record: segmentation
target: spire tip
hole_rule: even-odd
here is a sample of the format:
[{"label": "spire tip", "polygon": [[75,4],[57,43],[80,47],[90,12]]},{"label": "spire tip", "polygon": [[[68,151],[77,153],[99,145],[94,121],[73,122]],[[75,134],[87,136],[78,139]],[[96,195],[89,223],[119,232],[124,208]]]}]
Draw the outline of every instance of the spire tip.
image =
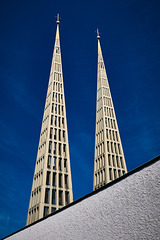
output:
[{"label": "spire tip", "polygon": [[97,40],[101,39],[100,38],[100,34],[98,28],[97,30]]},{"label": "spire tip", "polygon": [[57,19],[56,23],[57,25],[60,24],[60,20],[59,13],[57,15]]}]

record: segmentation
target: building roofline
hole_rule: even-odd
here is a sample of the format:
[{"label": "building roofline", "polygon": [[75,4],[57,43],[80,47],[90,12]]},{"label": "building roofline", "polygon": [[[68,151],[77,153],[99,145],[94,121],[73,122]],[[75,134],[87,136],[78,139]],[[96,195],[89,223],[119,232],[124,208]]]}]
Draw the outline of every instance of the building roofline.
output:
[{"label": "building roofline", "polygon": [[151,165],[160,160],[160,155],[158,155],[158,156],[147,162],[134,169],[122,176],[103,186],[98,189],[94,190],[96,191],[91,192],[88,194],[80,198],[65,206],[60,209],[55,211],[55,212],[48,215],[43,218],[40,219],[20,229],[15,232],[10,234],[3,238],[1,240],[5,239],[13,235],[30,227],[50,217],[59,213],[59,212],[63,211],[68,208],[82,201],[87,198],[96,194],[103,190],[108,188],[124,179],[135,173],[140,171],[145,168]]}]

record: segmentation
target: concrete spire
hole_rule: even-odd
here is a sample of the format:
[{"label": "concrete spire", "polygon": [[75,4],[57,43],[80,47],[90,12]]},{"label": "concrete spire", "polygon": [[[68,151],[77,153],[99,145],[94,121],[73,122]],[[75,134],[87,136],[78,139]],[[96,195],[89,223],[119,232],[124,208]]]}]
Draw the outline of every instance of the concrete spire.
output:
[{"label": "concrete spire", "polygon": [[29,206],[27,220],[27,225],[32,223],[39,219],[44,217],[49,214],[59,209],[73,201],[72,185],[70,163],[68,136],[64,90],[61,55],[59,35],[59,15],[58,13],[56,22],[57,26],[56,35],[53,54],[48,87],[41,130],[40,136],[37,156],[35,169],[31,193]]},{"label": "concrete spire", "polygon": [[98,59],[97,82],[97,96],[96,119],[95,145],[94,173],[94,177],[93,190],[94,190],[119,177],[126,173],[127,171],[124,155],[117,122],[111,94],[107,76],[101,49],[100,42],[100,34],[97,28],[98,52]]}]

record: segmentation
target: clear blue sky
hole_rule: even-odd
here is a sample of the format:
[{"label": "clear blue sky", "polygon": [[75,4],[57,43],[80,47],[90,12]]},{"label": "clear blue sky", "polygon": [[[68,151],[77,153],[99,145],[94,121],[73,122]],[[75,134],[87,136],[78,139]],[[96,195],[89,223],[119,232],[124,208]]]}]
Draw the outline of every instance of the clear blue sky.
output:
[{"label": "clear blue sky", "polygon": [[13,0],[1,0],[0,5],[0,237],[7,235],[25,226],[38,144],[48,82],[56,29],[55,18],[56,14],[60,13],[61,20],[60,27],[60,34],[64,80],[68,124],[71,164],[74,201],[92,191],[93,180],[94,146],[96,95],[97,51],[96,28],[99,28],[101,35],[101,45],[120,131],[128,172],[160,154],[160,98],[159,94],[160,84],[160,69],[159,65],[160,59],[160,2],[155,0],[112,0],[101,0],[97,1],[83,0],[79,1],[67,0],[58,1],[52,0]]}]

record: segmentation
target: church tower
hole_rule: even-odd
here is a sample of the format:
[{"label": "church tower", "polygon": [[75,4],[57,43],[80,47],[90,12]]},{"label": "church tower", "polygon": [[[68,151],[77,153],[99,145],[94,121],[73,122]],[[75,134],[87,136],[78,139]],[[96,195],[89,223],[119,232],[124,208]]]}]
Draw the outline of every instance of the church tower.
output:
[{"label": "church tower", "polygon": [[109,85],[106,72],[103,58],[100,43],[100,35],[97,29],[98,51],[98,59],[97,82],[97,99],[96,114],[95,147],[94,170],[94,177],[93,190],[95,190],[102,186],[119,177],[125,174],[127,171],[124,155],[117,122],[114,108],[112,99]]},{"label": "church tower", "polygon": [[64,92],[63,76],[62,71],[61,53],[60,46],[59,26],[60,22],[59,19],[59,15],[57,15],[57,20],[56,22],[57,26],[55,42],[48,86],[43,118],[40,136],[37,156],[33,180],[28,213],[26,226],[45,216],[59,209],[73,201],[71,174],[70,163],[69,148],[67,127],[66,112]]}]

